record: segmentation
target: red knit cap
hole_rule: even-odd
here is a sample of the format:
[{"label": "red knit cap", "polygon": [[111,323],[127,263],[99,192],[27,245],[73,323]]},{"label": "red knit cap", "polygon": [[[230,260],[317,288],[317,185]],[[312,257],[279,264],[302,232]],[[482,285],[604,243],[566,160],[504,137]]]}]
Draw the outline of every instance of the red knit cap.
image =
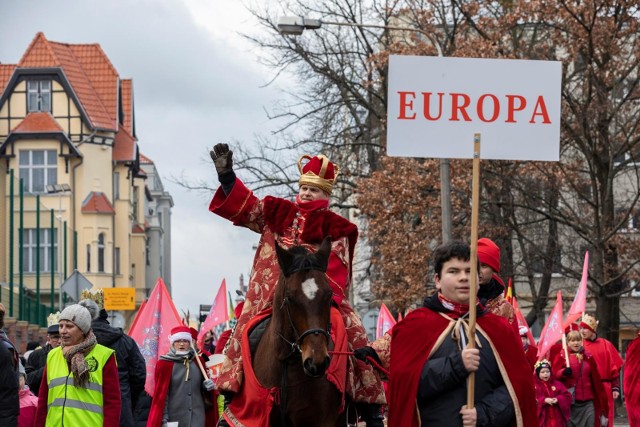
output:
[{"label": "red knit cap", "polygon": [[566,326],[565,330],[565,334],[567,334],[572,331],[579,331],[579,327],[578,324],[574,323],[569,324],[571,325]]},{"label": "red knit cap", "polygon": [[[301,176],[299,180],[299,185],[309,185],[317,187],[329,194],[332,192],[332,188],[339,173],[339,169],[337,165],[334,165],[325,155],[318,155],[314,157],[308,155],[304,155],[299,158],[298,165]],[[309,160],[303,167],[301,162],[305,159]]]},{"label": "red knit cap", "polygon": [[478,242],[477,252],[479,261],[481,264],[485,264],[492,268],[496,273],[500,273],[500,250],[494,242],[487,238],[480,238]]}]

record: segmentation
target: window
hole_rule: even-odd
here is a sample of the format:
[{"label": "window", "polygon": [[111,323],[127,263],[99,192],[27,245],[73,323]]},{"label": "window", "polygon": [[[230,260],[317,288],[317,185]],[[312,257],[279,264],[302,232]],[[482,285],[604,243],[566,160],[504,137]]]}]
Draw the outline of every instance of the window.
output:
[{"label": "window", "polygon": [[132,202],[133,218],[132,218],[134,223],[137,224],[138,222],[138,203],[139,191],[138,187],[134,186],[133,189],[133,198]]},{"label": "window", "polygon": [[105,253],[105,244],[104,239],[105,241],[104,233],[100,233],[98,237],[98,257],[97,261],[98,265],[98,272],[104,272],[105,270],[104,266],[105,262],[104,263]]},{"label": "window", "polygon": [[120,267],[120,249],[121,248],[117,247],[114,250],[114,272],[117,276],[121,274]]},{"label": "window", "polygon": [[51,112],[51,80],[29,80],[27,83],[27,96],[28,112]]},{"label": "window", "polygon": [[[58,250],[57,241],[57,234],[58,230],[54,229],[53,249],[51,240],[51,229],[46,229],[40,228],[40,245],[39,249],[40,263],[40,272],[51,272],[51,251],[53,250],[53,272],[57,271]],[[36,229],[23,229],[23,252],[24,268],[27,273],[36,273],[37,238]]]},{"label": "window", "polygon": [[57,184],[57,159],[55,150],[21,150],[19,153],[19,176],[23,181],[25,191],[29,193],[44,193],[47,185],[52,185]]},{"label": "window", "polygon": [[86,271],[89,272],[91,271],[91,248],[90,244],[87,244],[86,247],[86,261],[87,259]]},{"label": "window", "polygon": [[117,201],[120,197],[120,176],[119,172],[114,172],[113,175],[113,199]]}]

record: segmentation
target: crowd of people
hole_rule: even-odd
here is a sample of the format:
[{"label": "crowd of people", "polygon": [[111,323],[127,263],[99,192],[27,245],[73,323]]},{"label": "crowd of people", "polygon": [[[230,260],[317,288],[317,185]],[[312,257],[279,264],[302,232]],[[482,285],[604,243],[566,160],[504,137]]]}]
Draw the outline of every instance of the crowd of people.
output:
[{"label": "crowd of people", "polygon": [[[468,243],[450,242],[435,248],[431,261],[436,291],[380,338],[369,343],[363,324],[348,301],[353,259],[358,233],[356,225],[329,210],[329,199],[340,169],[325,156],[303,156],[299,162],[299,192],[294,202],[270,196],[260,200],[233,173],[233,153],[226,144],[217,144],[210,152],[221,184],[210,203],[211,212],[261,234],[245,301],[236,308],[237,325],[217,338],[212,331],[205,331],[202,346],[197,345],[198,331],[184,324],[174,327],[168,337],[170,348],[156,363],[153,393],[145,392],[146,365],[137,343],[121,329],[110,326],[106,311],[90,298],[66,307],[47,330],[46,343],[30,343],[22,356],[4,333],[0,332],[0,425],[5,426],[114,426],[193,427],[241,425],[231,410],[234,399],[241,399],[244,370],[240,338],[249,320],[272,306],[273,294],[280,274],[275,247],[303,246],[314,251],[326,236],[332,237],[331,254],[325,271],[333,292],[333,302],[344,322],[348,347],[345,397],[357,406],[361,421],[368,427],[460,426],[603,427],[613,424],[616,401],[620,399],[623,361],[613,344],[597,335],[598,320],[588,314],[566,331],[566,346],[557,343],[546,355],[539,355],[526,325],[519,324],[513,308],[505,297],[505,287],[500,275],[500,248],[487,237],[477,241],[478,283],[476,306],[471,310],[471,249]],[[640,342],[638,338],[628,347],[624,372],[624,394],[630,425],[640,427]],[[215,352],[225,355],[221,370],[213,377],[207,363]],[[0,302],[0,330],[4,322],[4,307]],[[314,294],[310,284],[305,292]]]}]

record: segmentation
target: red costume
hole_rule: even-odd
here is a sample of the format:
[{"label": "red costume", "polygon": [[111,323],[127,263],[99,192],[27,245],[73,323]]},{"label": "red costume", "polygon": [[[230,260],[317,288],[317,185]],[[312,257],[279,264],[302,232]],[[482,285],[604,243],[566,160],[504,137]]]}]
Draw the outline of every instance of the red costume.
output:
[{"label": "red costume", "polygon": [[[389,387],[389,427],[416,427],[421,425],[417,397],[420,378],[423,367],[431,355],[451,333],[456,321],[443,313],[439,313],[427,308],[420,308],[413,311],[402,321],[396,324],[391,332],[390,361],[391,377]],[[535,394],[531,372],[524,356],[521,342],[505,319],[488,313],[477,318],[477,333],[482,334],[490,343],[503,380],[513,402],[515,413],[514,425],[529,427],[537,426]]]},{"label": "red costume", "polygon": [[[535,369],[534,380],[535,384],[539,424],[540,427],[565,427],[571,415],[571,408],[573,396],[561,382],[553,378],[551,374],[551,366],[548,360],[543,359],[535,365]],[[540,374],[543,369],[549,370],[549,377],[546,382],[540,378]],[[555,401],[548,402],[547,399],[555,399]]]},{"label": "red costume", "polygon": [[631,427],[640,427],[640,336],[631,342],[627,348],[624,373],[624,394],[629,423]]},{"label": "red costume", "polygon": [[620,370],[623,364],[623,360],[611,342],[603,338],[597,338],[594,340],[584,339],[583,343],[585,350],[591,353],[596,362],[597,369],[603,383],[608,402],[609,408],[608,416],[609,420],[614,420],[614,411],[613,390],[620,391]]},{"label": "red costume", "polygon": [[[297,199],[295,203],[279,198],[269,196],[261,201],[237,178],[228,194],[221,187],[217,190],[210,204],[209,210],[231,221],[236,225],[243,226],[261,234],[249,281],[243,312],[229,340],[225,354],[225,360],[217,383],[218,389],[238,392],[243,380],[243,371],[240,339],[245,326],[251,318],[271,306],[274,292],[280,273],[275,250],[275,242],[286,249],[299,244],[314,252],[326,236],[333,236],[332,249],[326,273],[345,326],[350,349],[362,347],[367,344],[366,332],[359,317],[353,310],[348,301],[348,288],[350,284],[353,256],[358,234],[357,226],[346,219],[328,210],[328,199],[304,202]],[[381,381],[371,366],[350,356],[348,370],[347,393],[357,402],[385,404],[386,400]]]},{"label": "red costume", "polygon": [[[552,364],[554,368],[553,375],[557,378],[569,389],[574,389],[574,397],[576,401],[587,401],[592,400],[594,405],[595,419],[595,427],[600,427],[600,416],[608,414],[608,403],[606,393],[601,379],[599,375],[595,360],[591,354],[585,351],[578,353],[568,350],[570,363],[569,366],[572,372],[570,376],[561,375],[567,366],[564,350],[556,354],[556,357]],[[612,424],[612,418],[608,422]]]},{"label": "red costume", "polygon": [[[169,388],[171,383],[172,373],[175,362],[161,359],[157,363],[155,370],[155,382],[154,393],[147,423],[147,427],[160,427],[162,424],[163,414],[167,397],[169,393]],[[207,411],[206,416],[206,425],[209,427],[215,426],[217,422],[217,408],[214,407],[215,414],[208,414],[213,411]],[[198,356],[203,366],[206,363],[202,357]],[[213,396],[213,392],[211,392],[213,402],[215,402]]]}]

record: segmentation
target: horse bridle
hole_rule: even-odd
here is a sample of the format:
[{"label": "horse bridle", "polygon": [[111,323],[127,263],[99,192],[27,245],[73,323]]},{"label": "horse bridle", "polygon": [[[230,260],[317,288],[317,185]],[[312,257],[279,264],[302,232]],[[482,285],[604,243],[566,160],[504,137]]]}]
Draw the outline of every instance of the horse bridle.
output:
[{"label": "horse bridle", "polygon": [[292,320],[289,305],[289,298],[284,296],[280,309],[285,309],[289,323],[294,333],[296,340],[292,342],[288,340],[285,336],[280,333],[278,333],[283,340],[291,347],[291,354],[301,353],[301,346],[304,339],[311,334],[316,335],[323,334],[327,340],[327,344],[329,344],[331,337],[330,333],[331,329],[331,322],[329,321],[326,329],[318,328],[311,328],[306,330],[301,334],[299,334]]}]

